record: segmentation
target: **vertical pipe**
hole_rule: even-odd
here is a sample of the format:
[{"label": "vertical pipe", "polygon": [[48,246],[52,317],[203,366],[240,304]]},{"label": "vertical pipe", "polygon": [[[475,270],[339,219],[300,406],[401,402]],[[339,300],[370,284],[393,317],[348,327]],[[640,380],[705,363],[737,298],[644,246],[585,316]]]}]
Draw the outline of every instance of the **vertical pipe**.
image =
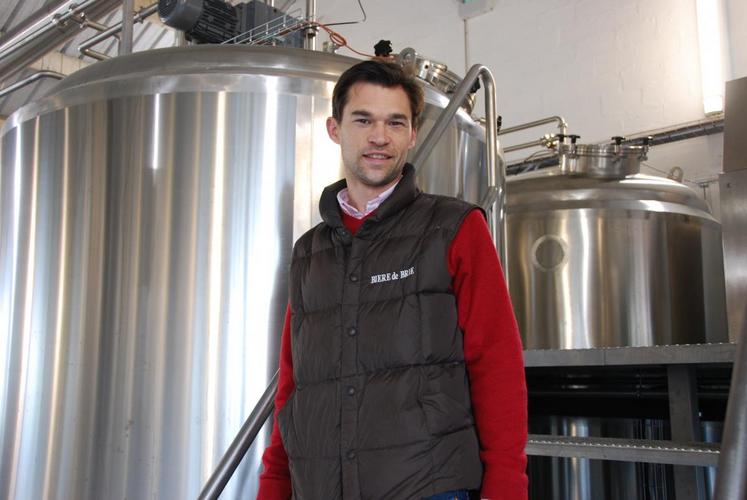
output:
[{"label": "vertical pipe", "polygon": [[134,0],[123,0],[122,7],[122,27],[118,55],[126,55],[132,53],[133,45],[133,32],[134,22],[133,18],[134,12]]},{"label": "vertical pipe", "polygon": [[[304,49],[309,50],[316,50],[316,39],[317,27],[311,26],[305,29]],[[307,0],[306,5],[306,20],[311,23],[316,21],[316,0]]]}]

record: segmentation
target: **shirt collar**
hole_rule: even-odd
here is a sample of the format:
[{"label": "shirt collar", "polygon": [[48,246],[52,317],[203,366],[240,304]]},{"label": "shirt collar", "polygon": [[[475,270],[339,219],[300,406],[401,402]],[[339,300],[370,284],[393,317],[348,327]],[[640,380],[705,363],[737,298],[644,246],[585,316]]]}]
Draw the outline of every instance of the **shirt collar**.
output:
[{"label": "shirt collar", "polygon": [[371,200],[368,201],[364,211],[360,211],[351,204],[348,189],[346,186],[337,193],[337,200],[342,211],[346,214],[357,219],[361,219],[377,209],[393,192],[399,182],[399,180],[395,184]]}]

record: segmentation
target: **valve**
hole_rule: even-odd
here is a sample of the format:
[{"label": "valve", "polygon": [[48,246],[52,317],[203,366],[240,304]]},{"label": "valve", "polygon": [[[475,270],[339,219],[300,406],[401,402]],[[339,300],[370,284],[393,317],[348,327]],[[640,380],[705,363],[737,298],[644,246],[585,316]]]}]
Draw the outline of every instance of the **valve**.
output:
[{"label": "valve", "polygon": [[388,58],[393,51],[392,44],[390,40],[384,40],[382,39],[374,45],[375,56],[378,57]]}]

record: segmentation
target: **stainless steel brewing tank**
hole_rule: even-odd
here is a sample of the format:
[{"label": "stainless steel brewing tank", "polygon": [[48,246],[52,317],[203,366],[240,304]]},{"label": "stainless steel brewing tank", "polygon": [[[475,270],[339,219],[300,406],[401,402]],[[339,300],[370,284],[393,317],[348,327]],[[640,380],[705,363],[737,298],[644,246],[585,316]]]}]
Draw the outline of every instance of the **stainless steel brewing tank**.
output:
[{"label": "stainless steel brewing tank", "polygon": [[[199,46],[140,53],[93,65],[63,80],[50,95],[10,116],[2,132],[2,166],[0,184],[0,497],[10,499],[194,498],[264,389],[277,364],[279,338],[287,297],[287,269],[293,241],[319,220],[317,202],[323,187],[341,176],[338,148],[327,138],[325,122],[331,111],[331,92],[338,75],[356,60],[333,55],[289,49]],[[458,194],[477,202],[481,197],[483,129],[462,111],[419,174],[421,185],[435,193]],[[251,498],[256,490],[260,454],[267,442],[263,432],[221,498]],[[426,84],[426,121],[421,139],[448,98]]]},{"label": "stainless steel brewing tank", "polygon": [[634,150],[616,157],[615,146],[592,148],[574,145],[574,154],[565,157],[561,150],[561,168],[509,178],[507,189],[507,217],[510,291],[526,349],[559,349],[659,345],[726,340],[723,263],[720,225],[711,215],[705,202],[686,186],[668,179],[639,174]]}]

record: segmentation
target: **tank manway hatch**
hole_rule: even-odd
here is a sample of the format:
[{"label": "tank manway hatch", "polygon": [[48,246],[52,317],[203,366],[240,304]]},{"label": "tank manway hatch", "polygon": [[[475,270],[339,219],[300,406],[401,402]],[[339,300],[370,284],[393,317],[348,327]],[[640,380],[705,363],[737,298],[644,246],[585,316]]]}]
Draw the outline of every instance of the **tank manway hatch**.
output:
[{"label": "tank manway hatch", "polygon": [[[234,5],[220,0],[159,0],[158,5],[159,15],[164,24],[184,32],[188,41],[201,44],[247,43],[253,37],[245,37],[242,35],[256,31],[269,33],[277,28],[302,21],[287,15],[283,12],[260,1],[255,0]],[[281,29],[278,37],[262,37],[262,42],[278,46],[302,48],[303,44],[303,36],[301,32],[284,33]]]}]

